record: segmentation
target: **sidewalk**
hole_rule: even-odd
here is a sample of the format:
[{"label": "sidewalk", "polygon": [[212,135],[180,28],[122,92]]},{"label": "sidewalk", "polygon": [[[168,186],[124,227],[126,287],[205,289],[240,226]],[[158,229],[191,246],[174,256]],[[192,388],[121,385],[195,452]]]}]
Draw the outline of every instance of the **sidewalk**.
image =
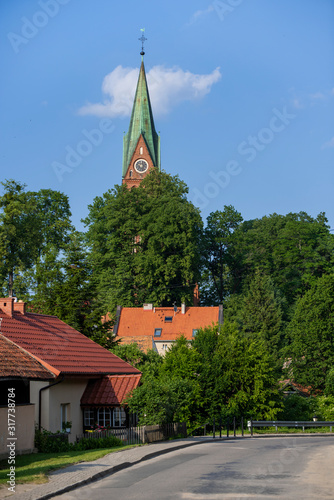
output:
[{"label": "sidewalk", "polygon": [[39,500],[53,498],[54,495],[67,492],[79,486],[131,466],[138,463],[172,451],[207,442],[212,442],[212,437],[196,437],[162,442],[136,447],[121,451],[111,453],[95,461],[89,462],[83,462],[61,469],[50,474],[48,483],[38,485],[32,484],[17,485],[15,493],[9,492],[7,488],[0,490],[0,498],[16,500]]}]

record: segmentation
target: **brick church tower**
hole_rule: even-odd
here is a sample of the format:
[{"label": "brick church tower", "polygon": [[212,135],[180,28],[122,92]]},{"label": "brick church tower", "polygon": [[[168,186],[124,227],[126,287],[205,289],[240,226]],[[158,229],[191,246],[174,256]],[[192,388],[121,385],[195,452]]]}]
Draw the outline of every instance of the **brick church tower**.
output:
[{"label": "brick church tower", "polygon": [[[160,170],[160,138],[155,129],[148,89],[143,58],[144,52],[142,47],[141,55],[142,59],[132,112],[130,122],[129,129],[123,140],[123,156],[122,183],[127,185],[128,188],[137,187],[145,176],[156,167]],[[146,37],[141,36],[142,44]]]}]

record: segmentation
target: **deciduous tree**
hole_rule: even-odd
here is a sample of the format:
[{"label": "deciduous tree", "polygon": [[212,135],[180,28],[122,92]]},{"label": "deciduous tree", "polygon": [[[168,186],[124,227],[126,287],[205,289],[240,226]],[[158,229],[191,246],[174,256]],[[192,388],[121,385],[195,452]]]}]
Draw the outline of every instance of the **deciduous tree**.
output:
[{"label": "deciduous tree", "polygon": [[302,297],[297,302],[294,315],[288,328],[291,344],[287,348],[286,353],[287,357],[292,358],[290,367],[294,380],[299,383],[306,386],[310,386],[314,392],[320,391],[324,391],[326,387],[326,380],[334,364],[334,274],[329,275],[325,275],[314,282],[310,290]]},{"label": "deciduous tree", "polygon": [[191,303],[194,287],[199,277],[199,240],[202,223],[199,212],[186,198],[188,189],[182,181],[165,173],[155,171],[146,177],[138,188],[128,189],[124,186],[118,186],[95,199],[84,222],[87,227],[87,240],[90,250],[90,261],[94,272],[93,277],[98,295],[104,302],[106,310],[114,311],[117,305],[130,306],[142,305],[145,301],[160,305],[170,305],[175,301],[179,303],[183,301]]}]

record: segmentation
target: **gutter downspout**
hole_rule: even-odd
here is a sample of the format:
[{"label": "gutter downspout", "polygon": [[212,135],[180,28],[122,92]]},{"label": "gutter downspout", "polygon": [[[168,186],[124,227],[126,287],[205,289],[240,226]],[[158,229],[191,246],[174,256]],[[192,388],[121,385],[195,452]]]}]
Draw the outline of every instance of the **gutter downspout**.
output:
[{"label": "gutter downspout", "polygon": [[224,319],[223,304],[220,304],[219,307],[218,324],[218,334],[220,334],[221,327],[224,323]]},{"label": "gutter downspout", "polygon": [[42,394],[42,391],[49,389],[54,386],[64,381],[64,375],[62,375],[62,378],[56,382],[53,383],[47,386],[43,387],[39,390],[39,411],[38,426],[39,432],[41,429],[41,403],[42,397],[41,399]]}]

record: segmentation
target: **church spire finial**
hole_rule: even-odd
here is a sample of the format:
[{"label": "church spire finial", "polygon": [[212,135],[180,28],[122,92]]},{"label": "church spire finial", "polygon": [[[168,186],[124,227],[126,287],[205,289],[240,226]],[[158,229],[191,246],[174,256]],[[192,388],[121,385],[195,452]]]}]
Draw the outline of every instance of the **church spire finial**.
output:
[{"label": "church spire finial", "polygon": [[147,39],[147,37],[146,39],[144,35],[145,31],[145,28],[141,28],[142,35],[139,39],[142,43],[142,49],[140,55],[141,53],[142,59],[145,54],[144,49],[144,43]]}]

